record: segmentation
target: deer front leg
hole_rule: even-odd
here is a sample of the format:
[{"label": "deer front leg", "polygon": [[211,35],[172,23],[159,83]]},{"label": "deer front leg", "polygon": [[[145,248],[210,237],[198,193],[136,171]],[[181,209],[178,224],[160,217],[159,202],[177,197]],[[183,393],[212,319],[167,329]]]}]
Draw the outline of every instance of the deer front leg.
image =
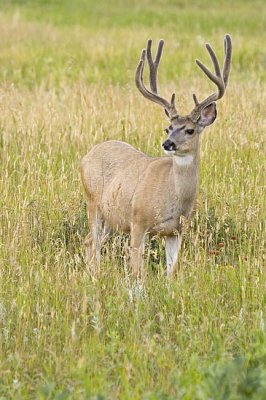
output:
[{"label": "deer front leg", "polygon": [[145,242],[146,230],[141,226],[137,224],[132,224],[131,231],[131,250],[130,261],[132,273],[132,276],[134,279],[139,278],[145,278],[146,272],[144,269],[144,259],[143,261]]},{"label": "deer front leg", "polygon": [[166,236],[165,239],[166,258],[167,270],[167,276],[170,277],[172,276],[176,269],[179,250],[181,246],[181,243],[182,239],[181,235],[177,235],[179,236]]}]

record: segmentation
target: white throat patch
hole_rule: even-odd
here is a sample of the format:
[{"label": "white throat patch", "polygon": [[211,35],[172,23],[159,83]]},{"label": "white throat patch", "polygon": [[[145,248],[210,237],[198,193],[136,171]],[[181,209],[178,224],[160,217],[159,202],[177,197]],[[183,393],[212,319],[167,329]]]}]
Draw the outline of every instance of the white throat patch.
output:
[{"label": "white throat patch", "polygon": [[178,166],[186,166],[190,165],[193,161],[193,156],[191,155],[182,156],[174,155],[174,160]]}]

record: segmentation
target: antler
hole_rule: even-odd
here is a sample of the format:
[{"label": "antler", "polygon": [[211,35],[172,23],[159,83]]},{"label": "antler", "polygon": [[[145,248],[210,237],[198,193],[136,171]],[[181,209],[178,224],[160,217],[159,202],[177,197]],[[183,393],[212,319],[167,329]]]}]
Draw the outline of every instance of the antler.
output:
[{"label": "antler", "polygon": [[216,92],[207,97],[204,101],[198,102],[197,98],[194,93],[193,96],[195,107],[192,113],[196,112],[197,114],[204,108],[208,105],[214,102],[223,97],[228,81],[230,71],[232,56],[232,44],[231,37],[227,34],[224,39],[224,60],[223,69],[222,73],[216,56],[212,48],[209,44],[205,44],[214,66],[215,74],[210,71],[207,67],[198,60],[195,60],[197,64],[208,77],[211,81],[215,83],[218,89],[218,92]]},{"label": "antler", "polygon": [[[147,48],[142,50],[142,52],[140,60],[136,70],[135,77],[136,86],[143,95],[143,96],[152,101],[162,106],[168,113],[170,118],[177,115],[177,111],[175,105],[175,94],[173,93],[172,97],[170,102],[158,95],[157,86],[157,72],[161,57],[164,44],[164,40],[160,39],[154,62],[151,53],[152,40],[148,40],[147,44]],[[149,75],[150,87],[151,91],[146,88],[143,82],[143,73],[146,56],[148,61],[149,67]]]}]

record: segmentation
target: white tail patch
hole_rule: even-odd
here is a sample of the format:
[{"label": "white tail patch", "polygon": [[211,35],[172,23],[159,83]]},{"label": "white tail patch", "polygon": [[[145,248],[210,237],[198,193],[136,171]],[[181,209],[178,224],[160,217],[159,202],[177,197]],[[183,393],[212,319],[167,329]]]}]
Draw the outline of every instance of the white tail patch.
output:
[{"label": "white tail patch", "polygon": [[184,156],[180,156],[176,155],[174,156],[174,160],[178,166],[186,166],[190,165],[193,161],[193,156],[189,154],[189,155]]}]

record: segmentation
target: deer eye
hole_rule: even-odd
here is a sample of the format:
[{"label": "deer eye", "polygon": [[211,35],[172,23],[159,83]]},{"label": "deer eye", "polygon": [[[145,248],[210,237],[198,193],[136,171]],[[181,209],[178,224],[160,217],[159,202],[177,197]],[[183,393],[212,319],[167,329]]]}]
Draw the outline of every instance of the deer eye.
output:
[{"label": "deer eye", "polygon": [[186,129],[185,132],[186,133],[190,135],[192,135],[194,133],[194,129]]}]

